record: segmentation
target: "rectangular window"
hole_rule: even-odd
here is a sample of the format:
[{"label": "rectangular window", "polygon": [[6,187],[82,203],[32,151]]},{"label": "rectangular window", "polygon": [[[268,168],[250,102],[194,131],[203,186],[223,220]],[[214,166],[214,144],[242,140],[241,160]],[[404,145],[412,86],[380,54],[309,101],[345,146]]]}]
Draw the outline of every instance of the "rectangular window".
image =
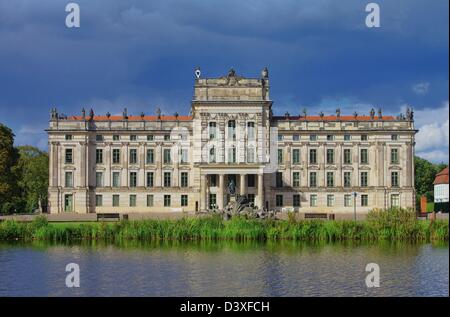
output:
[{"label": "rectangular window", "polygon": [[301,205],[300,195],[298,194],[294,194],[293,197],[293,207],[300,207]]},{"label": "rectangular window", "polygon": [[328,196],[327,194],[327,206],[329,207],[333,207],[334,205],[335,199],[334,195],[329,194]]},{"label": "rectangular window", "polygon": [[228,122],[228,139],[232,140],[236,140],[236,124],[235,120],[231,120],[229,121]]},{"label": "rectangular window", "polygon": [[392,150],[391,148],[391,164],[397,164],[399,163],[398,150],[397,148],[393,148]]},{"label": "rectangular window", "polygon": [[283,205],[283,195],[276,195],[276,207],[282,207]]},{"label": "rectangular window", "polygon": [[344,187],[351,187],[351,172],[344,172]]},{"label": "rectangular window", "polygon": [[146,158],[147,165],[148,164],[154,164],[154,149],[147,149]]},{"label": "rectangular window", "polygon": [[309,158],[310,164],[317,164],[317,149],[310,149]]},{"label": "rectangular window", "polygon": [[98,208],[99,207],[103,205],[102,200],[102,195],[96,195],[95,198],[95,204]]},{"label": "rectangular window", "polygon": [[360,152],[360,163],[363,164],[368,164],[368,149],[361,149]]},{"label": "rectangular window", "polygon": [[181,187],[187,187],[189,186],[188,181],[188,172],[181,172]]},{"label": "rectangular window", "polygon": [[130,187],[136,187],[137,185],[137,172],[130,172]]},{"label": "rectangular window", "polygon": [[215,140],[216,138],[216,122],[209,122],[209,139],[211,140]]},{"label": "rectangular window", "polygon": [[398,187],[399,185],[399,173],[397,172],[392,172],[391,175],[391,186],[394,187]]},{"label": "rectangular window", "polygon": [[181,206],[186,207],[184,206],[188,206],[188,195],[181,195]]},{"label": "rectangular window", "polygon": [[315,134],[311,134],[310,137],[310,141],[316,141],[317,139],[317,135]]},{"label": "rectangular window", "polygon": [[165,164],[170,164],[171,162],[171,150],[169,149],[164,149],[163,154],[164,165]]},{"label": "rectangular window", "polygon": [[119,141],[120,140],[120,136],[118,135],[113,135],[113,141]]},{"label": "rectangular window", "polygon": [[310,206],[313,207],[317,207],[317,196],[316,194],[312,194],[311,196],[310,194]]},{"label": "rectangular window", "polygon": [[300,172],[293,172],[293,187],[300,187]]},{"label": "rectangular window", "polygon": [[351,139],[351,135],[349,134],[345,134],[344,137],[344,141],[350,141]]},{"label": "rectangular window", "polygon": [[334,172],[327,172],[326,176],[327,178],[327,187],[334,187]]},{"label": "rectangular window", "polygon": [[278,149],[278,164],[283,164],[283,151],[282,149]]},{"label": "rectangular window", "polygon": [[310,172],[310,187],[317,187],[317,173],[315,172]]},{"label": "rectangular window", "polygon": [[120,196],[118,195],[113,195],[113,203],[112,201],[113,207],[118,207],[120,203]]},{"label": "rectangular window", "polygon": [[351,164],[352,162],[351,153],[351,149],[344,149],[344,164]]},{"label": "rectangular window", "polygon": [[154,195],[147,195],[147,207],[153,207],[154,203]]},{"label": "rectangular window", "polygon": [[129,206],[132,207],[136,207],[136,199],[137,201],[136,195],[133,194],[129,196]]},{"label": "rectangular window", "polygon": [[96,164],[102,164],[103,162],[103,150],[101,149],[96,149]]},{"label": "rectangular window", "polygon": [[299,141],[300,139],[300,135],[298,134],[294,134],[293,137],[293,141]]},{"label": "rectangular window", "polygon": [[132,141],[136,141],[137,139],[137,135],[130,135],[130,140]]},{"label": "rectangular window", "polygon": [[129,162],[131,164],[137,164],[137,149],[130,149]]},{"label": "rectangular window", "polygon": [[253,122],[247,122],[247,135],[249,140],[254,140],[255,138],[255,123]]},{"label": "rectangular window", "polygon": [[65,135],[65,140],[72,140],[72,135]]},{"label": "rectangular window", "polygon": [[188,163],[188,149],[180,149],[180,162],[181,164],[185,164]]},{"label": "rectangular window", "polygon": [[73,172],[65,172],[65,187],[73,187]]},{"label": "rectangular window", "polygon": [[147,187],[153,187],[154,185],[154,172],[147,172]]},{"label": "rectangular window", "polygon": [[171,185],[171,172],[164,172],[164,187],[170,187]]},{"label": "rectangular window", "polygon": [[347,207],[351,207],[352,205],[352,195],[348,194],[344,195],[344,206]]},{"label": "rectangular window", "polygon": [[255,179],[255,175],[253,174],[248,174],[247,177],[247,186],[253,188],[255,187],[255,183],[256,183]]},{"label": "rectangular window", "polygon": [[282,134],[278,134],[278,141],[283,141],[283,135]]},{"label": "rectangular window", "polygon": [[361,185],[359,186],[363,187],[367,187],[368,185],[368,172],[361,172]]},{"label": "rectangular window", "polygon": [[[210,183],[211,185],[209,186],[213,187],[217,187],[217,176],[216,174],[212,174],[211,176],[210,174]],[[236,182],[235,183],[236,185]]]},{"label": "rectangular window", "polygon": [[368,135],[364,134],[362,135],[361,136],[361,140],[363,141],[367,141],[368,139]]},{"label": "rectangular window", "polygon": [[293,159],[293,164],[300,164],[300,149],[293,149],[292,153]]},{"label": "rectangular window", "polygon": [[67,212],[72,212],[73,210],[73,195],[71,194],[68,194],[64,195],[64,211]]},{"label": "rectangular window", "polygon": [[96,187],[103,187],[103,173],[101,172],[96,172]]},{"label": "rectangular window", "polygon": [[215,209],[217,206],[217,198],[216,194],[210,194],[209,197],[209,209]]},{"label": "rectangular window", "polygon": [[154,136],[152,135],[147,135],[147,141],[153,141],[154,140]]},{"label": "rectangular window", "polygon": [[282,172],[276,172],[276,187],[280,188],[284,186],[283,185]]},{"label": "rectangular window", "polygon": [[236,163],[236,149],[233,145],[232,147],[228,148],[228,163]]},{"label": "rectangular window", "polygon": [[399,207],[400,205],[400,203],[399,194],[391,194],[391,207]]},{"label": "rectangular window", "polygon": [[392,142],[393,141],[397,141],[398,139],[398,134],[392,134],[391,137]]},{"label": "rectangular window", "polygon": [[253,146],[249,146],[247,149],[247,163],[255,163],[255,151]]},{"label": "rectangular window", "polygon": [[115,187],[120,187],[120,172],[113,172],[112,175],[112,186]]},{"label": "rectangular window", "polygon": [[164,195],[164,207],[170,207],[171,205],[171,195]]},{"label": "rectangular window", "polygon": [[327,164],[334,164],[334,149],[327,149],[326,160],[327,160]]},{"label": "rectangular window", "polygon": [[68,164],[73,164],[73,149],[65,149],[65,163]]},{"label": "rectangular window", "polygon": [[103,135],[101,135],[97,134],[96,137],[96,141],[100,142],[103,141],[104,137],[103,139]]},{"label": "rectangular window", "polygon": [[334,135],[327,135],[327,141],[333,141],[334,139]]},{"label": "rectangular window", "polygon": [[166,134],[165,133],[164,138],[165,141],[169,141],[170,139],[170,134]]},{"label": "rectangular window", "polygon": [[120,149],[113,149],[113,153],[112,151],[113,157],[113,164],[120,164]]},{"label": "rectangular window", "polygon": [[363,194],[362,196],[361,194],[361,206],[365,207],[368,206],[368,196],[367,194]]}]

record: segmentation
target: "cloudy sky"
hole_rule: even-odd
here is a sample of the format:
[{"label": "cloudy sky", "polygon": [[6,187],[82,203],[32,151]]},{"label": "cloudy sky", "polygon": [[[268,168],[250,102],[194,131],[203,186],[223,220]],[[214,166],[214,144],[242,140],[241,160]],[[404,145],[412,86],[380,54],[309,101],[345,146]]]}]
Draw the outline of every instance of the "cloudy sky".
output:
[{"label": "cloudy sky", "polygon": [[158,106],[166,114],[188,114],[193,90],[193,68],[200,66],[204,77],[222,76],[233,66],[239,75],[257,77],[264,66],[269,66],[274,113],[299,114],[304,107],[310,113],[333,113],[338,106],[346,113],[368,113],[371,107],[381,107],[386,114],[398,114],[409,106],[414,108],[418,132],[416,150],[419,156],[438,162],[448,162],[449,128],[448,64],[449,50],[449,4],[447,0],[412,0],[376,1],[381,7],[381,28],[367,28],[365,6],[371,1],[353,0],[230,0],[224,1],[176,0],[77,0],[81,10],[81,27],[68,29],[65,25],[67,0],[0,0],[0,121],[13,129],[16,135],[16,144],[32,144],[46,150],[47,140],[44,130],[47,126],[50,107],[57,107],[60,113],[79,114],[82,107],[95,109],[95,114],[120,113],[125,106],[131,114],[145,113],[153,114]]}]

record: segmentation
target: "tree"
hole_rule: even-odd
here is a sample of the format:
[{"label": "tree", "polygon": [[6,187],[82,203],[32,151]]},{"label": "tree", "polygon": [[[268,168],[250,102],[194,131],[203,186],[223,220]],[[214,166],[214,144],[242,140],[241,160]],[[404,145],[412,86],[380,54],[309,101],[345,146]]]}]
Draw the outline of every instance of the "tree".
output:
[{"label": "tree", "polygon": [[5,213],[10,213],[14,211],[15,205],[15,200],[17,197],[17,184],[15,176],[12,170],[18,159],[18,154],[13,145],[14,141],[14,135],[11,129],[0,123],[0,212]]},{"label": "tree", "polygon": [[419,201],[421,195],[426,195],[428,201],[432,201],[434,198],[434,187],[433,183],[437,173],[443,170],[447,165],[443,163],[434,164],[426,160],[416,156],[415,159],[415,185],[417,200]]},{"label": "tree", "polygon": [[19,158],[17,164],[14,168],[14,172],[17,176],[18,184],[21,194],[21,204],[24,212],[32,212],[39,207],[39,202],[46,204],[48,194],[48,182],[49,178],[48,169],[48,154],[32,146],[18,146]]}]

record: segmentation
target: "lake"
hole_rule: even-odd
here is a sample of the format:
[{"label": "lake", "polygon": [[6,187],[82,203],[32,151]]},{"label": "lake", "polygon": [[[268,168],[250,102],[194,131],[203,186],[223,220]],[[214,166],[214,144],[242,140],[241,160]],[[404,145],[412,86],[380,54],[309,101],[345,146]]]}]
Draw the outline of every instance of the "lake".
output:
[{"label": "lake", "polygon": [[[0,244],[0,296],[240,296],[449,296],[449,243],[440,244],[378,243],[310,243],[288,242],[267,243],[209,242],[185,243],[180,242],[148,243],[129,242],[116,245],[93,243],[73,245],[57,245],[40,242],[30,244],[14,243]],[[378,263],[380,270],[380,288],[367,288],[365,280],[368,274],[365,270],[367,263]],[[80,288],[67,288],[65,282],[68,273],[65,269],[68,263],[77,263],[80,269]]]}]

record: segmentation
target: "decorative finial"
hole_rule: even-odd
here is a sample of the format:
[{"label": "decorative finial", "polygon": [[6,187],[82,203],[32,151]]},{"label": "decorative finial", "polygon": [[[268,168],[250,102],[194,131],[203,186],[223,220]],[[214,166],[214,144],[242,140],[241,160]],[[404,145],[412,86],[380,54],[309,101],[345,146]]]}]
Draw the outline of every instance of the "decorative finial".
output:
[{"label": "decorative finial", "polygon": [[91,120],[95,119],[94,118],[94,110],[91,108],[89,113],[90,119]]},{"label": "decorative finial", "polygon": [[58,119],[58,115],[57,110],[56,108],[52,108],[51,111],[51,118],[52,120],[56,120]]},{"label": "decorative finial", "polygon": [[410,115],[410,119],[409,117],[410,121],[412,121],[414,120],[414,111],[411,107]]},{"label": "decorative finial", "polygon": [[381,120],[382,120],[382,110],[380,107],[378,110],[378,119]]},{"label": "decorative finial", "polygon": [[157,107],[156,112],[158,120],[161,119],[161,110],[162,109],[158,108]]},{"label": "decorative finial", "polygon": [[82,113],[82,119],[84,120],[86,116],[86,112],[84,106],[81,111]]},{"label": "decorative finial", "polygon": [[200,67],[196,67],[194,71],[194,73],[197,79],[199,79],[201,75],[201,72]]},{"label": "decorative finial", "polygon": [[354,118],[356,119],[358,117],[358,113],[355,111],[353,114]]},{"label": "decorative finial", "polygon": [[302,113],[303,111],[303,115],[306,119],[307,113],[307,109],[305,108],[303,108]]},{"label": "decorative finial", "polygon": [[123,113],[123,118],[127,120],[128,119],[127,108],[124,108]]},{"label": "decorative finial", "polygon": [[179,112],[175,112],[174,115],[177,120],[179,115],[178,113]]},{"label": "decorative finial", "polygon": [[323,111],[320,111],[319,115],[322,119],[324,116],[324,115]]},{"label": "decorative finial", "polygon": [[408,107],[406,111],[406,117],[409,121],[411,116],[411,111],[409,107]]},{"label": "decorative finial", "polygon": [[229,70],[228,75],[228,77],[234,77],[235,75],[235,71],[233,67]]},{"label": "decorative finial", "polygon": [[111,113],[109,112],[107,112],[106,115],[107,118],[109,119],[111,115]]},{"label": "decorative finial", "polygon": [[288,113],[290,112],[286,112],[285,114],[285,118],[286,120],[289,119],[290,114]]},{"label": "decorative finial", "polygon": [[341,115],[341,111],[340,108],[337,108],[336,111],[336,117],[339,119]]},{"label": "decorative finial", "polygon": [[266,67],[262,70],[261,74],[263,79],[268,79],[269,75],[268,67]]},{"label": "decorative finial", "polygon": [[143,119],[145,115],[144,112],[141,112],[140,115],[141,119]]},{"label": "decorative finial", "polygon": [[375,116],[375,110],[372,108],[370,112],[370,118],[373,120]]}]

